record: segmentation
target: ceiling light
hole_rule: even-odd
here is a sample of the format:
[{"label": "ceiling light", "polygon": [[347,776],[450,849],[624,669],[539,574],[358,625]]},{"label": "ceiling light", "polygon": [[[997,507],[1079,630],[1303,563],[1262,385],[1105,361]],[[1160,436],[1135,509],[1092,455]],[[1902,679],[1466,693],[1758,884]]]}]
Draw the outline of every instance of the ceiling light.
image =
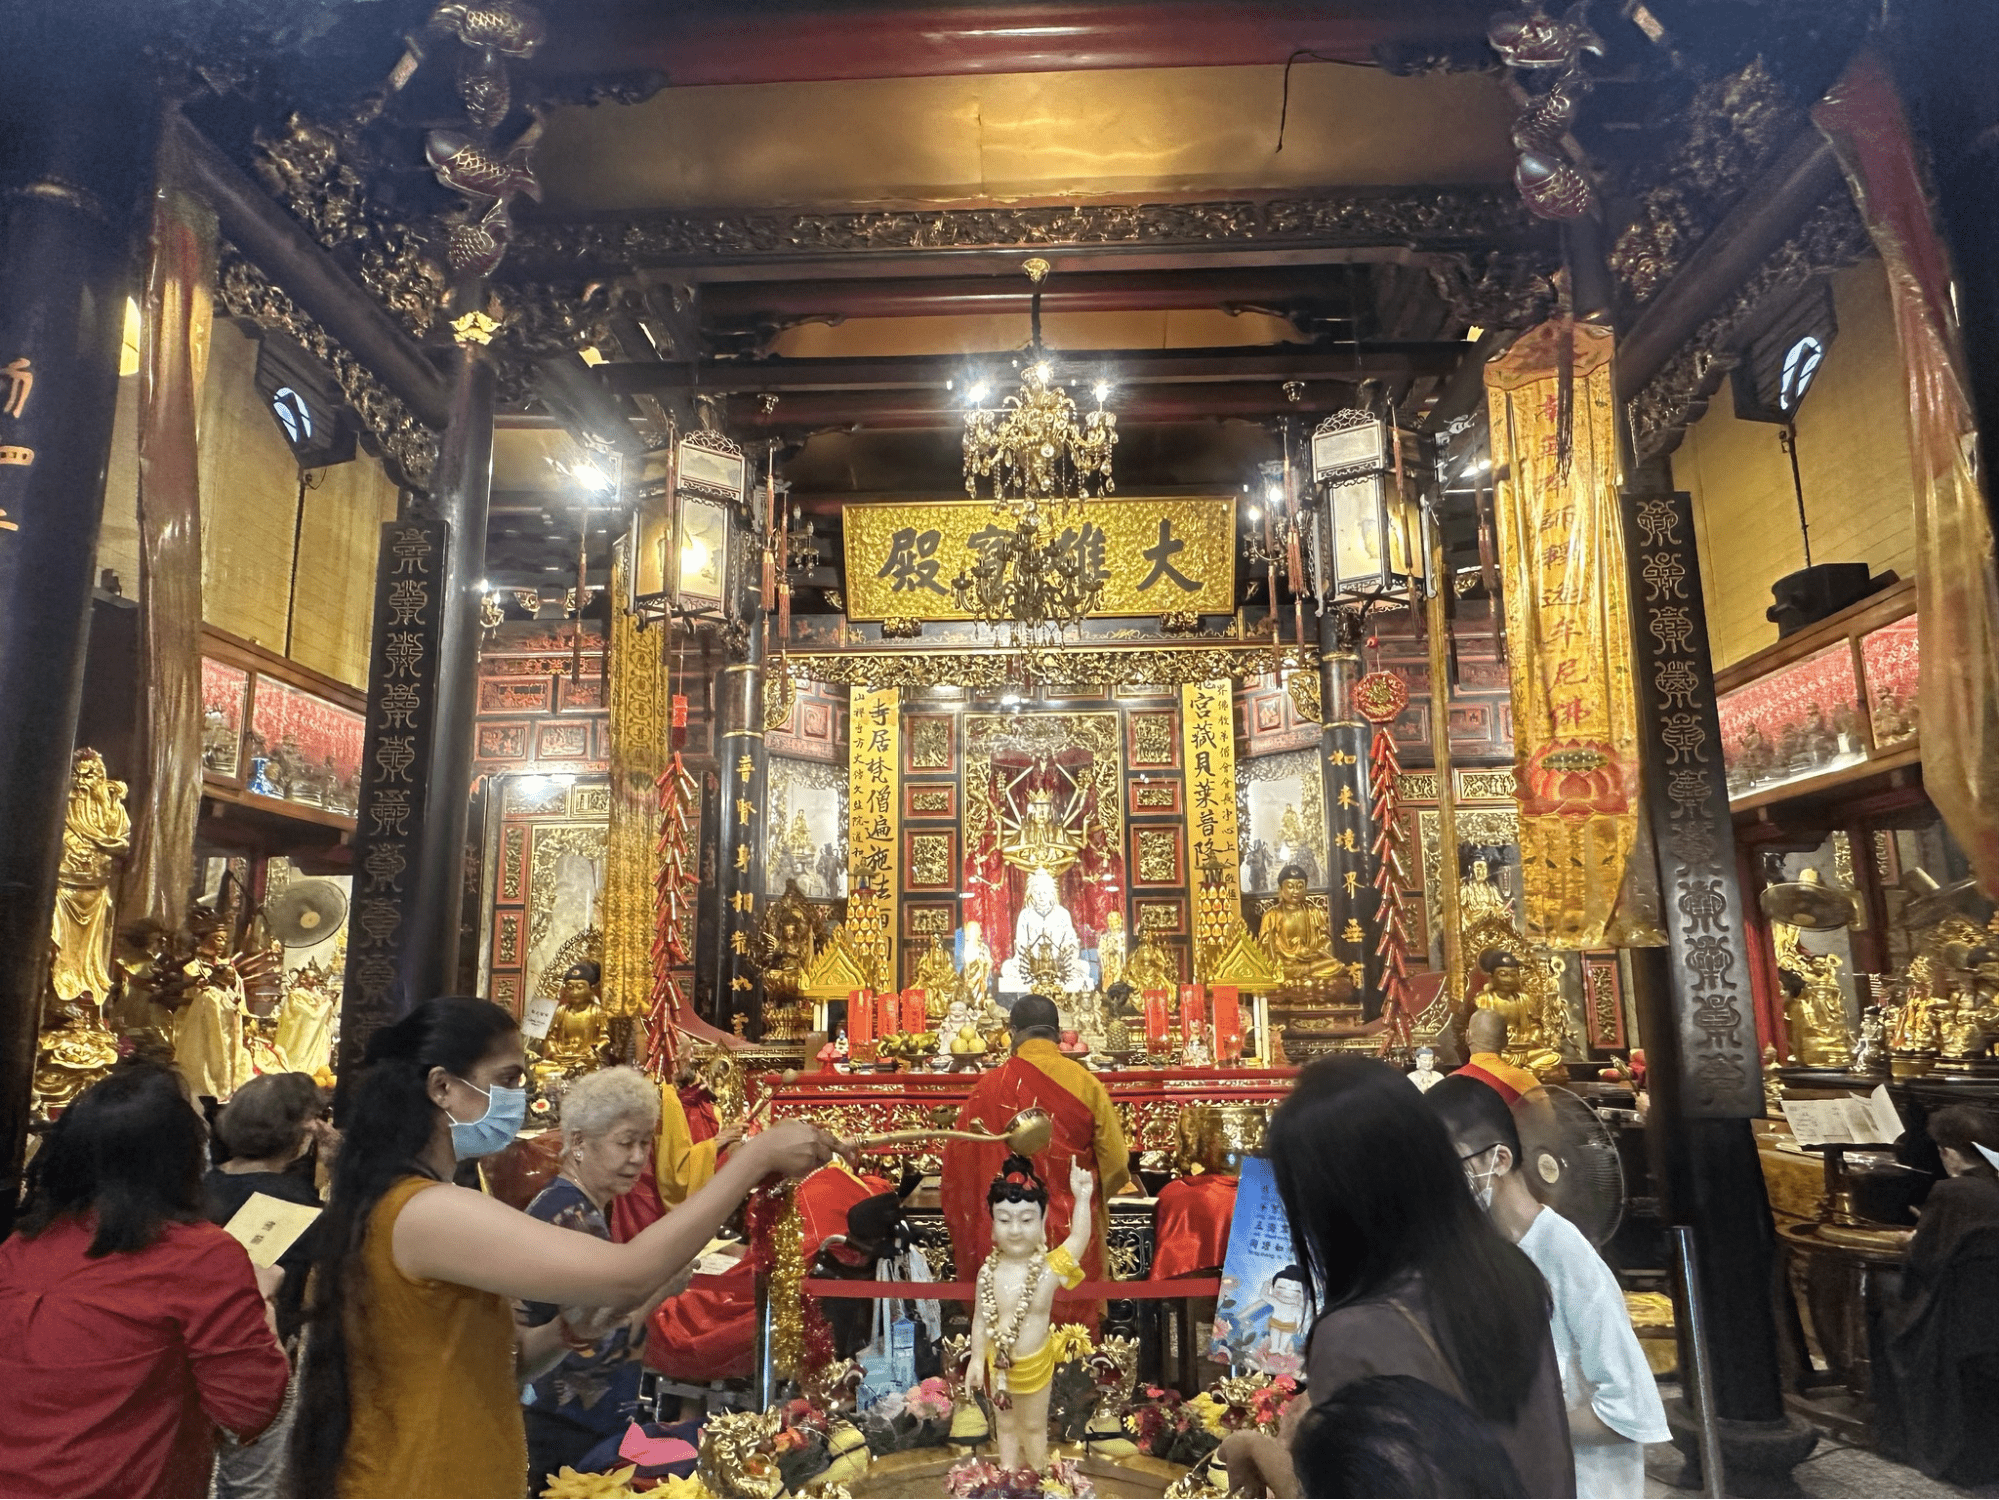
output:
[{"label": "ceiling light", "polygon": [[601,492],[609,488],[611,481],[603,472],[592,463],[586,461],[577,464],[569,470],[570,476],[586,489],[593,492]]},{"label": "ceiling light", "polygon": [[966,399],[968,404],[975,407],[982,405],[988,393],[988,386],[982,381],[974,384],[967,392]]},{"label": "ceiling light", "polygon": [[1261,521],[1261,512],[1259,508],[1253,505],[1246,510],[1246,519],[1253,524]]},{"label": "ceiling light", "polygon": [[1092,389],[1092,393],[1096,401],[1100,404],[1107,400],[1112,390],[1112,386],[1108,380],[1097,380]]}]

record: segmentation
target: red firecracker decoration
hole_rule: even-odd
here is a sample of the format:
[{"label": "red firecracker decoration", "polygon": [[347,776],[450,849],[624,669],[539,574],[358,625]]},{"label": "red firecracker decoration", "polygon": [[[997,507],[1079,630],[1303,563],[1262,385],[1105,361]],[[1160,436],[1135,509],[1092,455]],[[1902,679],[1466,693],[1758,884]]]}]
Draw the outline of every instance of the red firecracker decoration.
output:
[{"label": "red firecracker decoration", "polygon": [[1353,706],[1374,725],[1369,770],[1371,813],[1376,831],[1372,846],[1375,868],[1372,883],[1378,894],[1376,955],[1382,960],[1383,1017],[1386,1023],[1381,1050],[1383,1057],[1406,1054],[1412,1042],[1414,1012],[1407,970],[1410,950],[1409,915],[1404,896],[1408,855],[1406,834],[1400,819],[1397,783],[1400,773],[1399,757],[1390,725],[1407,704],[1407,685],[1394,674],[1377,670],[1363,676],[1353,690]]},{"label": "red firecracker decoration", "polygon": [[[673,971],[692,962],[684,936],[692,920],[698,884],[696,861],[698,788],[677,748],[657,783],[661,815],[661,833],[656,847],[655,934],[651,956],[653,977],[645,1068],[654,1078],[662,1080],[672,1075],[678,1048],[679,1027],[687,1002]],[[675,694],[673,702],[676,744],[685,737],[685,698]]]}]

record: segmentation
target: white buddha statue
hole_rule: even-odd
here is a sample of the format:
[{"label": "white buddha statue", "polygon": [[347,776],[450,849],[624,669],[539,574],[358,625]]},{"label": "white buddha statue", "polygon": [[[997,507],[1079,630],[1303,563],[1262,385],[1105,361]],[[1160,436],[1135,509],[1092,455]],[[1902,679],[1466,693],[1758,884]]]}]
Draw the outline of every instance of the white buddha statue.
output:
[{"label": "white buddha statue", "polygon": [[1023,956],[1046,950],[1061,967],[1060,989],[1072,992],[1088,988],[1088,977],[1080,955],[1080,943],[1070,915],[1060,902],[1053,874],[1043,868],[1029,873],[1024,892],[1025,901],[1017,920],[1012,955],[1002,967],[1001,990],[1022,993],[1034,989]]}]

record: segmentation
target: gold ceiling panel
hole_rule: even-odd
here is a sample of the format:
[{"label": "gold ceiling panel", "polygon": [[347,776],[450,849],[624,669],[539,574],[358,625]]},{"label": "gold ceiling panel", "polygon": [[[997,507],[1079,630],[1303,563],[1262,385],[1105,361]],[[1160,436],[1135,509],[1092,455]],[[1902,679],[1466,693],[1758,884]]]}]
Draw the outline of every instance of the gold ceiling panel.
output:
[{"label": "gold ceiling panel", "polygon": [[536,163],[552,212],[747,207],[850,208],[871,204],[970,203],[1046,198],[1493,182],[1509,176],[1513,157],[1508,135],[1514,110],[1498,77],[1474,73],[1401,78],[1364,67],[1301,63],[1293,67],[1284,151],[1275,152],[1283,68],[1266,66],[1054,72],[671,88],[636,106],[604,104],[555,112]]}]

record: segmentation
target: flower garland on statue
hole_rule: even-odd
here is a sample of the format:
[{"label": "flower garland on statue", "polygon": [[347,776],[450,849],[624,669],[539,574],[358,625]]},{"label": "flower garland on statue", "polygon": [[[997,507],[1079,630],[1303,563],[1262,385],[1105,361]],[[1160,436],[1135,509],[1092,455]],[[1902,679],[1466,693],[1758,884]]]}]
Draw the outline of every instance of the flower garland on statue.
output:
[{"label": "flower garland on statue", "polygon": [[1002,1410],[1008,1409],[1011,1403],[1007,1387],[1007,1372],[1013,1364],[1013,1353],[1026,1318],[1047,1271],[1046,1257],[1036,1256],[1030,1263],[1024,1288],[1009,1324],[1001,1326],[996,1291],[996,1269],[999,1259],[999,1252],[994,1249],[980,1269],[977,1280],[977,1292],[986,1327],[993,1330],[993,1367],[996,1377],[992,1397],[995,1406]]},{"label": "flower garland on statue", "polygon": [[[1401,678],[1377,667],[1354,684],[1352,705],[1373,727],[1369,757],[1370,812],[1376,830],[1371,849],[1376,867],[1371,883],[1378,893],[1376,954],[1381,960],[1385,1026],[1380,1052],[1385,1059],[1407,1053],[1411,1046],[1413,1011],[1407,968],[1411,944],[1408,912],[1403,895],[1406,878],[1406,833],[1401,822],[1397,786],[1401,770],[1391,725],[1407,705],[1409,691]],[[1369,649],[1378,647],[1378,639],[1369,638]]]}]

